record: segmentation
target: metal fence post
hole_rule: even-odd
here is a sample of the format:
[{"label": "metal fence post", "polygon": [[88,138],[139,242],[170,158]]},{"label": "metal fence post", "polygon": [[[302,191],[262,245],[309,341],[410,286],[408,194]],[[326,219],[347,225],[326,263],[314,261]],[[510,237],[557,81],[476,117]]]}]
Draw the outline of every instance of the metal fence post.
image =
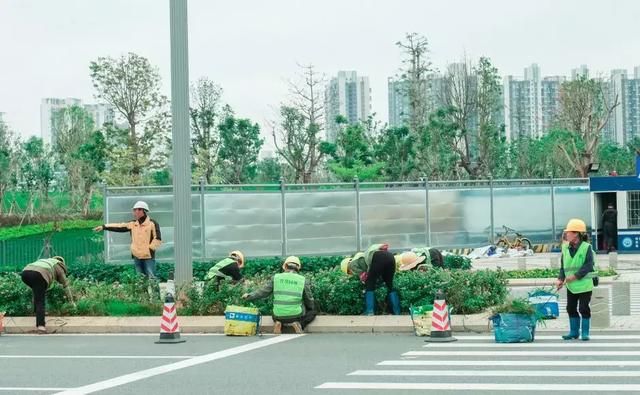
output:
[{"label": "metal fence post", "polygon": [[[109,221],[107,217],[108,213],[108,191],[106,183],[104,181],[101,183],[101,187],[103,195],[103,221],[106,225]],[[103,260],[105,263],[108,261],[109,253],[108,236],[108,232],[102,232],[103,236]]]},{"label": "metal fence post", "polygon": [[359,179],[356,175],[353,179],[355,194],[356,219],[356,251],[361,251],[362,247],[361,218],[360,195],[360,188]]},{"label": "metal fence post", "polygon": [[201,238],[202,258],[207,260],[206,241],[206,237],[205,233],[206,229],[205,214],[205,207],[204,190],[205,182],[204,177],[200,177],[199,182],[200,201],[201,229]]},{"label": "metal fence post", "polygon": [[282,176],[280,179],[281,201],[281,235],[282,255],[283,257],[287,255],[287,236],[286,213],[286,204],[285,191],[286,187],[284,178]]},{"label": "metal fence post", "polygon": [[493,179],[492,174],[489,178],[490,200],[490,237],[491,243],[493,243],[495,239],[494,234],[494,198]]},{"label": "metal fence post", "polygon": [[430,214],[429,190],[428,179],[425,175],[422,179],[424,184],[425,194],[425,238],[426,246],[431,246],[431,237]]},{"label": "metal fence post", "polygon": [[555,235],[556,230],[555,211],[555,191],[553,173],[549,173],[550,181],[550,186],[551,208],[551,217],[552,233],[552,237],[551,241],[555,243],[556,237],[556,233]]}]

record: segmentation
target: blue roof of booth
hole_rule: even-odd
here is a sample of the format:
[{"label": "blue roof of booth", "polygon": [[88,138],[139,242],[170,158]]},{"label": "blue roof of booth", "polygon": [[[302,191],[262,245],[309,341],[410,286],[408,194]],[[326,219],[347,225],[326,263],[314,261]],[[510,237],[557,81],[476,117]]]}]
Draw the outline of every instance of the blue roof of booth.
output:
[{"label": "blue roof of booth", "polygon": [[589,177],[589,188],[590,192],[604,192],[627,191],[640,191],[640,178],[635,176],[606,176],[602,177]]}]

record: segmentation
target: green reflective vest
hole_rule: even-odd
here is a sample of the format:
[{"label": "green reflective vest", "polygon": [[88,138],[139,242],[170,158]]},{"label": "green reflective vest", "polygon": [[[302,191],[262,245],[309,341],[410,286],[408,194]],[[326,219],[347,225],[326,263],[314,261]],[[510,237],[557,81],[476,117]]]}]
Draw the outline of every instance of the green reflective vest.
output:
[{"label": "green reflective vest", "polygon": [[221,260],[214,265],[208,272],[204,280],[209,280],[215,277],[221,277],[228,280],[232,280],[232,277],[225,274],[221,272],[221,268],[222,269],[236,262],[234,259],[228,257]]},{"label": "green reflective vest", "polygon": [[[50,272],[53,278],[55,279],[55,267],[59,262],[57,259],[49,258],[45,259],[40,259],[35,262],[31,263],[30,265],[35,267],[42,268]],[[53,287],[55,281],[51,281],[50,285],[49,283],[49,288]]]},{"label": "green reflective vest", "polygon": [[[592,248],[590,244],[583,241],[573,257],[571,257],[568,244],[562,245],[562,261],[566,278],[577,273],[585,262],[588,251]],[[566,283],[567,288],[574,294],[577,294],[592,291],[593,287],[593,272],[585,276],[581,279]]]},{"label": "green reflective vest", "polygon": [[430,265],[431,263],[430,252],[430,248],[428,247],[421,247],[419,248],[413,248],[411,251],[415,253],[419,256],[424,256],[425,258],[424,262],[420,264],[425,264]]},{"label": "green reflective vest", "polygon": [[276,274],[273,281],[273,315],[280,318],[293,317],[298,317],[302,315],[303,309],[303,297],[305,282],[305,277],[298,274],[289,272]]},{"label": "green reflective vest", "polygon": [[367,264],[365,260],[365,254],[361,252],[357,252],[352,258],[348,266],[349,270],[351,274],[356,276],[360,276],[360,274],[364,272],[368,272],[368,268]]}]

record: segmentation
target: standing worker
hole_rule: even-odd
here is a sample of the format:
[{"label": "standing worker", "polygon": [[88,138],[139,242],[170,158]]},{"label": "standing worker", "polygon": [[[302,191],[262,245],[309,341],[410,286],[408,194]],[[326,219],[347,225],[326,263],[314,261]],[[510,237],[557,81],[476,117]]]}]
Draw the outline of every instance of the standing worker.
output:
[{"label": "standing worker", "polygon": [[248,301],[265,298],[273,293],[273,308],[274,334],[281,334],[282,324],[291,324],[297,334],[301,334],[306,326],[316,318],[315,305],[309,282],[305,277],[299,274],[302,265],[300,259],[295,256],[289,256],[284,262],[282,267],[284,272],[276,274],[270,282],[263,288],[257,291],[250,293],[246,293],[241,297]]},{"label": "standing worker", "polygon": [[557,290],[561,289],[564,284],[567,288],[567,303],[566,308],[570,322],[570,330],[568,334],[561,337],[565,340],[579,339],[581,326],[582,330],[581,340],[588,341],[590,337],[590,324],[591,312],[589,304],[591,299],[594,282],[592,273],[594,269],[594,256],[591,244],[588,243],[587,231],[585,222],[579,219],[571,219],[568,223],[565,230],[565,238],[568,243],[562,245],[561,267],[557,283]]},{"label": "standing worker", "polygon": [[149,211],[149,207],[145,201],[137,201],[132,208],[133,212],[134,220],[124,223],[107,224],[96,227],[94,231],[98,232],[103,230],[123,233],[127,232],[131,232],[131,252],[134,262],[136,271],[152,280],[156,280],[155,269],[155,253],[162,243],[160,228],[159,224],[148,216]]},{"label": "standing worker", "polygon": [[613,203],[609,203],[607,209],[602,213],[603,234],[604,242],[602,247],[608,251],[606,252],[616,251],[616,244],[615,242],[617,230],[617,218],[618,214],[616,209],[614,207]]},{"label": "standing worker", "polygon": [[223,259],[218,262],[210,269],[205,277],[205,281],[215,279],[218,283],[224,279],[236,282],[242,281],[243,277],[240,270],[244,267],[245,259],[242,251],[231,251],[228,257]]},{"label": "standing worker", "polygon": [[374,244],[368,248],[365,253],[359,253],[353,256],[350,261],[343,260],[342,266],[347,266],[347,272],[358,276],[365,285],[365,315],[374,315],[375,311],[375,290],[380,279],[384,282],[387,288],[389,304],[394,315],[400,315],[400,302],[398,292],[392,287],[396,269],[396,263],[394,255],[388,251],[388,244]]},{"label": "standing worker", "polygon": [[63,286],[67,299],[74,304],[67,278],[68,271],[63,258],[59,256],[52,257],[54,258],[41,259],[27,265],[23,270],[21,274],[21,278],[24,283],[32,289],[33,295],[34,310],[36,315],[36,331],[41,334],[47,334],[45,320],[45,305],[46,293],[48,289],[52,288],[55,282],[59,283]]}]

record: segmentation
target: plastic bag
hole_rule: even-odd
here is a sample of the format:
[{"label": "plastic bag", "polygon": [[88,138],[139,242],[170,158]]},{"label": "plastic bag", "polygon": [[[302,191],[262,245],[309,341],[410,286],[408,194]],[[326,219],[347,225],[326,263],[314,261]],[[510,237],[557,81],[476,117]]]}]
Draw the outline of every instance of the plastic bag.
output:
[{"label": "plastic bag", "polygon": [[535,332],[536,322],[535,317],[521,314],[502,313],[489,317],[493,324],[495,341],[498,343],[507,343],[530,342],[534,341],[535,337]]},{"label": "plastic bag", "polygon": [[433,305],[426,305],[424,306],[410,306],[410,313],[414,328],[415,336],[430,336],[431,329],[432,325],[432,321]]},{"label": "plastic bag", "polygon": [[259,329],[260,317],[261,317],[258,309],[254,307],[247,307],[232,305],[228,305],[225,310],[225,319],[224,334],[230,336],[253,336],[257,334]]}]

